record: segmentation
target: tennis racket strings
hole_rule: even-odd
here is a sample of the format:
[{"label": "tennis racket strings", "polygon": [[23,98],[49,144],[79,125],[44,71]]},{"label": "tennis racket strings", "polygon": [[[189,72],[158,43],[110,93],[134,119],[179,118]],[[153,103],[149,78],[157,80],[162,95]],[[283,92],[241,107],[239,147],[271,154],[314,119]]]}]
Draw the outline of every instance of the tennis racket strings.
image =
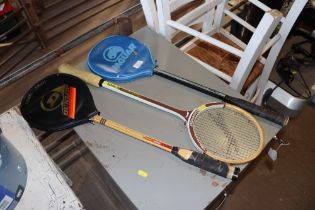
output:
[{"label": "tennis racket strings", "polygon": [[210,106],[198,113],[190,124],[193,130],[193,135],[195,135],[195,140],[200,144],[199,146],[209,155],[219,160],[231,163],[236,163],[249,161],[258,156],[262,149],[263,145],[263,133],[261,129],[257,129],[257,122],[250,116],[245,113],[241,112],[233,107],[227,106],[223,108]]}]

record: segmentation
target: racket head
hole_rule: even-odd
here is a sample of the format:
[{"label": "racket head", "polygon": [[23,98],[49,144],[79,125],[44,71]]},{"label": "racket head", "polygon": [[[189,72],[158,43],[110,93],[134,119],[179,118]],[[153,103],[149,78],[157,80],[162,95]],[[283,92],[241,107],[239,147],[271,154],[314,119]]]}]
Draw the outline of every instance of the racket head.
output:
[{"label": "racket head", "polygon": [[54,74],[44,78],[35,84],[24,96],[21,102],[20,110],[22,115],[31,126],[46,131],[53,132],[69,128],[89,122],[91,117],[99,113],[96,108],[91,94],[86,84],[78,78],[67,74]]},{"label": "racket head", "polygon": [[135,39],[127,36],[118,35],[114,35],[106,38],[100,42],[94,47],[91,50],[88,55],[88,59],[87,63],[91,71],[105,79],[120,82],[126,82],[138,78],[149,76],[151,76],[156,65],[149,48],[142,43]]},{"label": "racket head", "polygon": [[250,161],[257,157],[262,151],[264,144],[264,133],[259,123],[252,115],[237,107],[226,103],[219,102],[217,103],[211,103],[203,105],[193,110],[187,122],[187,127],[191,138],[196,148],[217,160],[232,164],[242,164]]}]

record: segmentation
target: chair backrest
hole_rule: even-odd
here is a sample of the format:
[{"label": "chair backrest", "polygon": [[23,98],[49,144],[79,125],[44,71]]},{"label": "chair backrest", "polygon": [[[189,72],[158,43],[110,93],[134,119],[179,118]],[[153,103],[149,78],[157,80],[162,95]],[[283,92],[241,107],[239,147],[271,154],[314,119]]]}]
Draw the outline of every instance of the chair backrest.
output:
[{"label": "chair backrest", "polygon": [[143,10],[148,27],[150,28],[158,33],[159,33],[159,26],[158,22],[157,11],[156,6],[154,0],[140,0]]},{"label": "chair backrest", "polygon": [[282,20],[282,24],[278,31],[277,36],[276,34],[275,38],[279,39],[273,44],[271,48],[265,63],[264,68],[261,75],[259,80],[257,82],[257,89],[259,90],[259,94],[257,96],[256,104],[261,104],[263,96],[263,92],[265,87],[267,83],[271,72],[278,56],[291,30],[298,17],[307,3],[309,1],[307,0],[295,0],[290,9],[286,15]]},{"label": "chair backrest", "polygon": [[[193,58],[197,61],[207,68],[207,69],[228,82],[232,88],[240,92],[242,89],[257,60],[264,64],[264,69],[259,81],[254,83],[260,90],[266,84],[271,70],[280,51],[294,23],[308,0],[295,0],[286,18],[279,11],[270,8],[258,0],[249,0],[241,1],[238,5],[230,6],[228,0],[210,0],[198,1],[199,5],[191,9],[179,18],[174,19],[172,14],[173,12],[194,1],[190,0],[156,0],[156,4],[153,0],[141,0],[148,25],[154,30],[160,33],[170,41],[180,31],[195,37],[192,41],[180,48],[186,52],[192,47],[194,42],[201,40],[225,51],[239,58],[239,61],[233,74],[229,75],[199,59]],[[233,12],[250,2],[264,12],[263,16],[256,27],[250,24]],[[229,32],[230,26],[224,22],[231,21],[231,20],[241,25],[253,33],[247,44]],[[225,37],[237,45],[228,44],[212,36],[219,33]],[[200,30],[196,30],[191,26],[197,23],[200,23]],[[267,58],[262,57],[267,52],[269,52]],[[249,99],[254,94],[249,94]],[[280,26],[280,29],[274,30]]]}]

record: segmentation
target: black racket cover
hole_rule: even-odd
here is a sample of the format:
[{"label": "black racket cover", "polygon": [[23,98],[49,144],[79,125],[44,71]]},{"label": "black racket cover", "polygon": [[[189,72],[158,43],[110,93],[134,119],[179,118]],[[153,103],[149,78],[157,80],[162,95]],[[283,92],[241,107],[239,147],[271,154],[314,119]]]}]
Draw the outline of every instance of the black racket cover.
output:
[{"label": "black racket cover", "polygon": [[[57,131],[69,128],[89,122],[91,117],[99,113],[96,108],[91,94],[86,84],[79,78],[66,74],[55,74],[46,77],[34,85],[24,96],[22,100],[20,109],[23,116],[31,126],[49,132]],[[71,112],[73,117],[69,117],[70,112],[69,107],[70,101],[72,105]],[[74,89],[75,93],[72,93]],[[72,92],[71,94],[70,88]]]}]

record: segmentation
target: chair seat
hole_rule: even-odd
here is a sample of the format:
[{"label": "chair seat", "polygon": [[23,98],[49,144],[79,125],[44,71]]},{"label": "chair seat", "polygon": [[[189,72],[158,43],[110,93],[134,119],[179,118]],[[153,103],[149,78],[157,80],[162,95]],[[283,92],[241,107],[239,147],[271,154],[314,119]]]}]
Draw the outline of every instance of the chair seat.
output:
[{"label": "chair seat", "polygon": [[[219,69],[226,74],[232,77],[240,59],[236,56],[217,47],[206,42],[202,41],[197,41],[194,47],[187,51],[188,54],[196,58],[209,65]],[[261,73],[263,69],[264,65],[257,60],[253,68],[242,89],[241,93],[245,93],[247,89],[257,78]],[[222,35],[217,33],[212,36],[219,40],[232,46],[241,49],[237,45]]]}]

